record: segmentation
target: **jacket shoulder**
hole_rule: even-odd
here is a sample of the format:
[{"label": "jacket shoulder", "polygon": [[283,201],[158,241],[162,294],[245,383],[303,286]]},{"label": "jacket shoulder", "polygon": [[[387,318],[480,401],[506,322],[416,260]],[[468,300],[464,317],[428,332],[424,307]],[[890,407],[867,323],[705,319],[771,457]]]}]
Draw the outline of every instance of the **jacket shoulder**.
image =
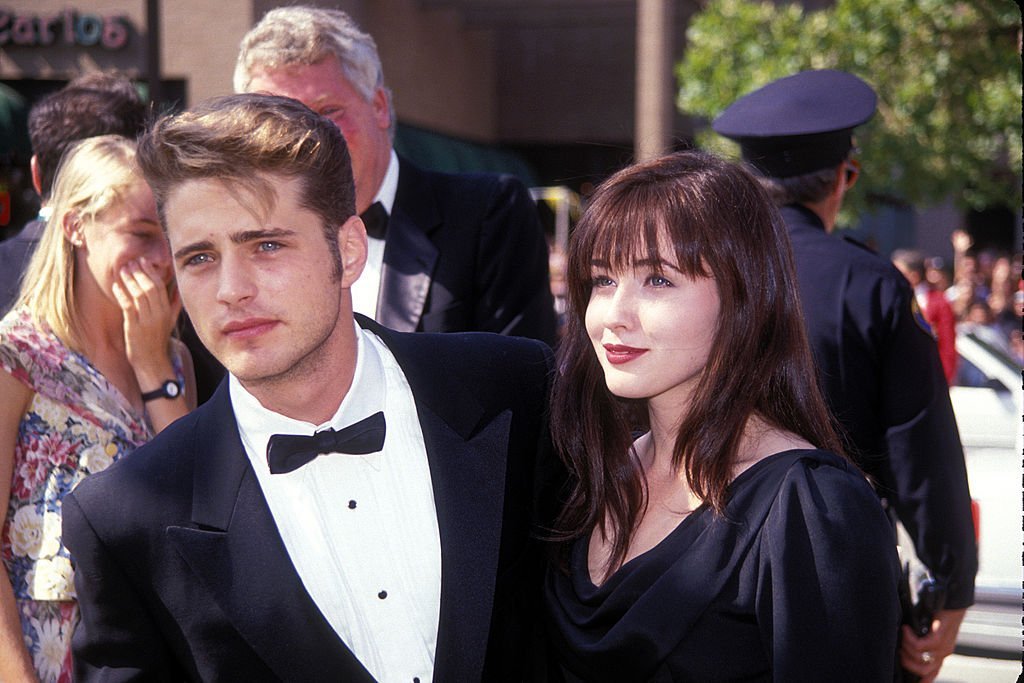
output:
[{"label": "jacket shoulder", "polygon": [[845,271],[848,278],[864,281],[872,281],[900,288],[909,288],[905,279],[892,263],[875,252],[868,246],[849,237],[827,234],[823,231],[796,226],[790,229],[791,243],[798,270],[809,267],[833,271]]},{"label": "jacket shoulder", "polygon": [[381,332],[375,331],[395,354],[407,373],[421,371],[426,374],[467,378],[504,375],[511,370],[532,375],[531,371],[546,372],[545,367],[551,362],[552,354],[550,348],[542,342],[532,339],[481,332],[431,333],[402,333],[380,328]]},{"label": "jacket shoulder", "polygon": [[433,333],[413,333],[395,332],[363,318],[362,324],[381,338],[395,356],[414,391],[439,396],[470,393],[482,404],[496,406],[511,400],[513,396],[527,396],[541,408],[546,404],[546,396],[553,369],[553,354],[545,343],[532,339],[481,332]]},{"label": "jacket shoulder", "polygon": [[514,175],[483,172],[461,173],[452,173],[423,169],[401,157],[399,181],[400,186],[416,188],[417,193],[428,189],[444,205],[450,204],[464,207],[474,204],[482,204],[486,206],[512,200],[523,201],[530,198],[529,191],[521,180]]},{"label": "jacket shoulder", "polygon": [[112,509],[120,517],[128,518],[132,515],[152,509],[156,500],[168,501],[174,491],[186,491],[191,495],[194,447],[197,432],[205,414],[209,412],[208,404],[204,404],[171,424],[150,440],[102,471],[85,478],[75,489],[73,494],[83,509],[94,510]]}]

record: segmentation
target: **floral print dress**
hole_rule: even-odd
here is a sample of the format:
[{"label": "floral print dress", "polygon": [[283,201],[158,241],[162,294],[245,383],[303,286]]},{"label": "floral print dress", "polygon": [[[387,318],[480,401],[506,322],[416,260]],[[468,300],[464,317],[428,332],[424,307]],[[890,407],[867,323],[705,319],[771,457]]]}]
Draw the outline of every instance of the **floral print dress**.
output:
[{"label": "floral print dress", "polygon": [[[153,437],[147,418],[133,408],[124,396],[82,355],[66,347],[46,326],[36,323],[25,309],[16,309],[0,320],[0,367],[35,392],[20,423],[8,506],[0,538],[0,555],[10,578],[21,619],[24,641],[42,683],[71,680],[70,636],[77,621],[73,574],[68,552],[61,542],[61,499],[89,474],[100,471]],[[174,367],[181,380],[181,359],[176,356]]]}]

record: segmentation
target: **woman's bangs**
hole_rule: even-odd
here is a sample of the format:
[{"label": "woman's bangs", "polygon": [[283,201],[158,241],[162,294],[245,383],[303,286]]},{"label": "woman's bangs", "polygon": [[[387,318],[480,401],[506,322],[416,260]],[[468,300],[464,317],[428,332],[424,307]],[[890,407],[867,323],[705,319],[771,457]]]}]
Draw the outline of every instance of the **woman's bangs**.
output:
[{"label": "woman's bangs", "polygon": [[602,217],[595,226],[591,248],[592,259],[606,263],[614,270],[628,269],[640,263],[656,263],[665,255],[659,253],[659,234],[665,221],[663,217],[656,214],[653,209],[658,205],[643,187],[633,187],[614,196],[602,196],[604,206],[596,213]]}]

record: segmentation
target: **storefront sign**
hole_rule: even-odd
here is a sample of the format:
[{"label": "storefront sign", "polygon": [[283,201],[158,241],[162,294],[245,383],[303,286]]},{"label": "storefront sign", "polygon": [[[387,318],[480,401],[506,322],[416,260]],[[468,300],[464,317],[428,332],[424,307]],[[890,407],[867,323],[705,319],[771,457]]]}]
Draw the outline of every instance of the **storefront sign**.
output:
[{"label": "storefront sign", "polygon": [[0,48],[11,45],[29,47],[44,47],[60,43],[82,47],[97,46],[110,50],[119,50],[127,44],[130,24],[127,18],[122,16],[102,16],[98,14],[67,9],[57,15],[45,16],[18,14],[8,10],[0,9]]}]

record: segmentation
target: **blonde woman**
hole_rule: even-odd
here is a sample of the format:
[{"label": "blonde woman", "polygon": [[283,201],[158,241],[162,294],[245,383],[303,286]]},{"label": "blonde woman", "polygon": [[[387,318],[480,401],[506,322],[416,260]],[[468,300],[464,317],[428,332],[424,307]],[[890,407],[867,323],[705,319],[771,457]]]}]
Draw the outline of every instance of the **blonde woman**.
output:
[{"label": "blonde woman", "polygon": [[194,407],[194,376],[188,351],[171,335],[181,306],[173,281],[172,261],[149,187],[135,171],[135,143],[119,136],[100,136],[82,141],[68,151],[58,172],[50,202],[53,210],[43,237],[28,268],[15,307],[0,322],[0,504],[0,570],[0,681],[70,681],[70,639],[77,616],[70,560],[61,540],[61,500],[83,477],[104,469]]}]

